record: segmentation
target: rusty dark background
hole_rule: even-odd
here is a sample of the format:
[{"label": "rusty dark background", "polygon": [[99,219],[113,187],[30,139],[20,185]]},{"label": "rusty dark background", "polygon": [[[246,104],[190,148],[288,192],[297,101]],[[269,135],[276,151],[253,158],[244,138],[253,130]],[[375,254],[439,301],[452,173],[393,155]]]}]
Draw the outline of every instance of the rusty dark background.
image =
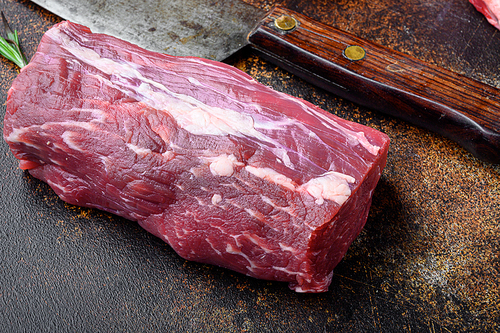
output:
[{"label": "rusty dark background", "polygon": [[[388,134],[392,141],[387,165],[376,191],[367,225],[336,269],[329,292],[315,295],[294,293],[283,283],[256,280],[224,269],[188,262],[177,256],[169,246],[144,231],[134,223],[103,212],[71,206],[60,201],[49,187],[19,169],[5,142],[0,143],[0,332],[423,332],[500,332],[500,167],[479,161],[453,142],[390,117],[364,109],[314,87],[260,58],[247,48],[228,61],[265,84],[307,100],[339,116],[371,126]],[[465,0],[413,0],[263,1],[247,1],[268,10],[275,2],[351,33],[500,88],[500,32],[493,27]],[[32,56],[43,33],[60,19],[27,1],[0,0],[0,8],[9,19],[11,26],[19,30],[21,42],[28,57]],[[4,117],[6,93],[19,70],[3,58],[0,62],[0,119]]]}]

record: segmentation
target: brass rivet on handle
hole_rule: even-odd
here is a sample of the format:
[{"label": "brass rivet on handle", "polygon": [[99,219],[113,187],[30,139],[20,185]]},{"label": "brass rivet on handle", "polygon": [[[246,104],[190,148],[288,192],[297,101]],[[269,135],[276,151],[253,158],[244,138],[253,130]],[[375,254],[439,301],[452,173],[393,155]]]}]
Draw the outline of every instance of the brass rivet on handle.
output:
[{"label": "brass rivet on handle", "polygon": [[344,56],[348,59],[352,61],[355,61],[363,59],[366,55],[366,51],[360,46],[354,45],[350,46],[348,46],[344,51]]},{"label": "brass rivet on handle", "polygon": [[293,17],[285,15],[282,15],[274,20],[274,23],[277,28],[284,31],[288,31],[293,29],[297,26],[297,22]]}]

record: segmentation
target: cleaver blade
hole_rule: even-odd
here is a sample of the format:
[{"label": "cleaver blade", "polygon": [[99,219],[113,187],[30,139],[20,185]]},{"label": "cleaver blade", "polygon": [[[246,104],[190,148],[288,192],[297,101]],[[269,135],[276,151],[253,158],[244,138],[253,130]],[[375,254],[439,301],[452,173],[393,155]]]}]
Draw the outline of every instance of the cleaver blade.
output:
[{"label": "cleaver blade", "polygon": [[247,36],[265,16],[266,12],[241,1],[182,0],[31,0],[35,3],[64,19],[87,26],[95,33],[102,33],[114,36],[155,52],[166,53],[176,56],[195,56],[220,61],[225,59],[249,43]]},{"label": "cleaver blade", "polygon": [[313,20],[299,13],[277,6],[267,13],[239,0],[31,0],[62,18],[87,26],[95,33],[104,33],[126,40],[149,50],[176,56],[194,56],[221,61],[248,44],[266,59],[317,86],[360,105],[391,115],[440,134],[455,141],[478,158],[491,163],[500,163],[500,89],[421,61],[408,55],[390,49]]}]

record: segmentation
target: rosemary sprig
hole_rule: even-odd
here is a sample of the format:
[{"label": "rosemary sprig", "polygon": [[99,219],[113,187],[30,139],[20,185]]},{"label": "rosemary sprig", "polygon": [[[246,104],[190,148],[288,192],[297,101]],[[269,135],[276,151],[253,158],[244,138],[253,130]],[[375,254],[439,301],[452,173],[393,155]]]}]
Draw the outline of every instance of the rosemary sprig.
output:
[{"label": "rosemary sprig", "polygon": [[20,48],[18,35],[17,30],[12,31],[2,11],[1,14],[5,32],[7,36],[6,38],[0,37],[0,54],[6,58],[14,63],[21,68],[27,65],[27,61],[25,57]]}]

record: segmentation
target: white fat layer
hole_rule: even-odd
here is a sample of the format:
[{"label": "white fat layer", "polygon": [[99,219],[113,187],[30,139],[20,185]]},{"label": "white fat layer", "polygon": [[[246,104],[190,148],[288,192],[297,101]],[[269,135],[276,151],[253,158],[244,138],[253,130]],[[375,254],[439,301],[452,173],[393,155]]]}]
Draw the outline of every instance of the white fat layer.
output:
[{"label": "white fat layer", "polygon": [[73,140],[73,135],[77,133],[75,133],[70,131],[66,131],[62,133],[61,138],[62,138],[64,143],[71,149],[75,150],[76,151],[83,151]]},{"label": "white fat layer", "polygon": [[93,114],[92,115],[94,119],[90,120],[92,122],[104,122],[106,119],[106,113],[96,108],[73,108],[65,110],[65,112],[72,112],[76,114],[87,113]]},{"label": "white fat layer", "polygon": [[39,127],[43,130],[46,130],[51,128],[51,127],[59,125],[61,126],[68,127],[79,127],[86,130],[90,131],[94,131],[96,128],[92,123],[79,121],[67,120],[68,121],[52,122],[46,122]]},{"label": "white fat layer", "polygon": [[295,167],[293,163],[292,163],[287,151],[285,149],[279,148],[274,148],[276,149],[272,149],[273,153],[279,158],[278,161],[281,162],[287,167],[291,169],[295,169]]},{"label": "white fat layer", "polygon": [[[174,93],[162,84],[143,76],[135,67],[134,63],[119,62],[106,58],[102,58],[98,53],[91,49],[83,47],[65,36],[60,36],[63,48],[72,54],[78,59],[94,67],[107,74],[115,76],[118,82],[122,79],[137,79],[142,83],[135,90],[144,103],[152,107],[169,113],[176,120],[180,127],[196,135],[224,135],[247,136],[254,137],[260,140],[275,144],[273,140],[255,129],[253,117],[230,109],[211,106],[205,104],[193,97],[183,94]],[[193,84],[200,84],[196,79],[190,77],[189,81]]]},{"label": "white fat layer", "polygon": [[302,272],[296,271],[292,271],[286,268],[287,267],[272,266],[272,269],[279,271],[285,272],[286,274],[293,275],[306,276],[306,274]]},{"label": "white fat layer", "polygon": [[286,251],[293,253],[297,253],[298,251],[297,249],[291,246],[286,245],[280,242],[281,243],[278,243],[281,249],[281,250]]},{"label": "white fat layer", "polygon": [[315,201],[317,205],[322,205],[325,199],[334,201],[341,206],[351,195],[351,191],[349,185],[356,181],[353,177],[337,172],[328,172],[321,176],[316,178],[314,178],[300,186],[299,190],[303,190],[316,199]]},{"label": "white fat layer", "polygon": [[315,198],[315,203],[319,205],[323,204],[325,199],[333,201],[340,205],[341,205],[348,199],[351,194],[351,191],[349,185],[355,183],[355,178],[348,175],[337,172],[330,171],[318,177],[312,179],[300,186],[296,187],[295,183],[289,178],[270,168],[259,168],[251,166],[246,166],[245,169],[250,173],[260,178],[281,186],[293,191],[305,192]]},{"label": "white fat layer", "polygon": [[269,198],[263,195],[261,195],[261,199],[267,204],[271,206],[275,209],[282,211],[288,214],[293,218],[294,217],[296,217],[296,215],[294,211],[290,206],[286,206],[284,207],[279,205],[274,202]]},{"label": "white fat layer", "polygon": [[234,248],[231,244],[228,243],[226,247],[226,251],[227,253],[241,256],[247,260],[247,262],[251,265],[246,267],[248,270],[252,271],[256,268],[258,268],[252,260],[244,253],[239,249],[238,248]]},{"label": "white fat layer", "polygon": [[217,194],[214,194],[212,197],[211,201],[213,205],[216,205],[222,201],[222,199],[221,195]]},{"label": "white fat layer", "polygon": [[271,182],[275,184],[280,185],[291,190],[295,190],[295,186],[292,180],[284,175],[270,168],[259,168],[247,165],[244,169],[255,176],[260,178]]},{"label": "white fat layer", "polygon": [[151,154],[152,152],[151,150],[147,148],[143,148],[133,144],[127,143],[128,148],[129,148],[137,154],[140,155],[144,155]]},{"label": "white fat layer", "polygon": [[[58,33],[53,28],[52,37],[60,40],[63,48],[72,54],[75,58],[112,76],[111,80],[101,79],[112,86],[130,95],[131,91],[127,87],[131,80],[140,82],[139,86],[134,88],[133,97],[154,108],[169,113],[177,122],[180,127],[196,135],[232,135],[240,137],[252,137],[275,147],[281,147],[280,143],[261,132],[257,129],[268,129],[275,130],[277,121],[296,125],[304,131],[302,124],[292,119],[270,120],[260,117],[255,118],[250,115],[233,110],[208,105],[191,96],[170,91],[165,85],[145,77],[141,74],[136,64],[124,61],[119,62],[115,60],[101,57],[98,53],[91,49],[80,45],[62,32]],[[321,119],[324,125],[330,129],[342,132],[348,138],[351,145],[360,144],[372,154],[377,154],[380,148],[371,144],[362,132],[355,132],[338,123],[325,115],[310,108],[305,103],[293,98],[294,103],[298,104],[304,111]],[[287,154],[280,151],[275,151],[276,156],[281,159],[286,166],[293,169],[294,167]],[[203,85],[195,78],[189,76],[188,81],[194,85]],[[308,132],[309,137],[318,137],[314,132]],[[293,99],[285,94],[279,94],[285,99]],[[203,66],[212,66],[212,64],[203,62]],[[260,107],[253,105],[258,111]]]},{"label": "white fat layer", "polygon": [[212,243],[209,238],[205,238],[205,240],[211,247],[214,251],[216,253],[219,255],[221,255],[221,252],[218,250],[216,248]]},{"label": "white fat layer", "polygon": [[232,154],[230,155],[224,154],[216,157],[212,157],[204,158],[210,163],[209,167],[211,172],[214,176],[218,176],[229,177],[233,175],[235,166],[242,166],[245,164],[238,162],[236,157]]},{"label": "white fat layer", "polygon": [[38,146],[26,141],[20,137],[31,129],[31,125],[30,127],[13,128],[11,132],[5,139],[8,142],[22,142],[24,145],[32,147],[38,148]]}]

